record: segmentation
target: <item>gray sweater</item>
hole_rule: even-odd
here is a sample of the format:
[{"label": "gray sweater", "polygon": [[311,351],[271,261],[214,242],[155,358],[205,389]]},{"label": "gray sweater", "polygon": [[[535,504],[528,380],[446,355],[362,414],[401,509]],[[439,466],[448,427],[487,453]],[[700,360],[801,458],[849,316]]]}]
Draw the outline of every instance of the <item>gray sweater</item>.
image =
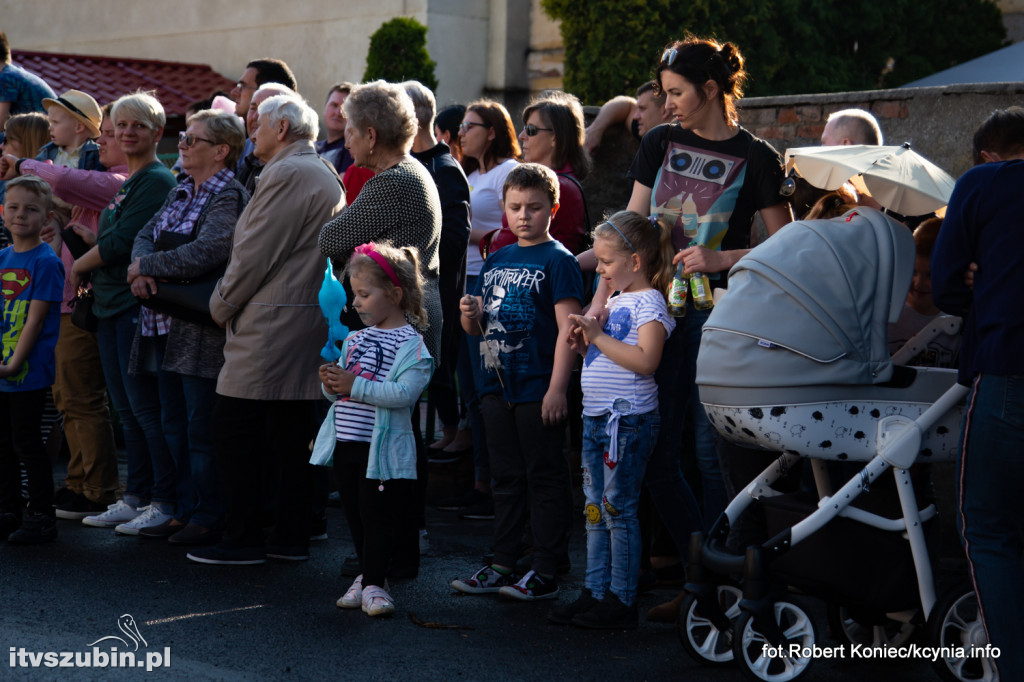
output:
[{"label": "gray sweater", "polygon": [[[140,258],[140,274],[157,278],[178,279],[202,275],[226,262],[230,252],[234,228],[239,215],[249,200],[249,195],[241,184],[234,180],[208,201],[198,219],[198,229],[195,240],[171,251],[154,251],[154,229],[159,217],[174,198],[174,190],[170,193],[163,207],[139,232],[133,245],[132,260]],[[191,376],[216,379],[224,360],[225,330],[219,327],[195,323],[172,317],[162,369]],[[138,333],[131,352],[130,371],[136,371],[139,340]]]}]

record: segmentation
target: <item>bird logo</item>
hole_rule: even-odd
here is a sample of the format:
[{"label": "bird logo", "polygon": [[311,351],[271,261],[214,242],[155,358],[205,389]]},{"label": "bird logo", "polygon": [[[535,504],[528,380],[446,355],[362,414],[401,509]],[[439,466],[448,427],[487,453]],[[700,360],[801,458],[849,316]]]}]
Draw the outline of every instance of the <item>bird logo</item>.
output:
[{"label": "bird logo", "polygon": [[140,633],[133,617],[129,614],[124,614],[117,619],[117,624],[122,633],[128,638],[127,640],[117,635],[112,635],[101,638],[88,645],[91,647],[105,640],[115,640],[120,642],[126,649],[131,647],[133,651],[138,651],[140,642],[144,646],[148,647],[148,644]]}]

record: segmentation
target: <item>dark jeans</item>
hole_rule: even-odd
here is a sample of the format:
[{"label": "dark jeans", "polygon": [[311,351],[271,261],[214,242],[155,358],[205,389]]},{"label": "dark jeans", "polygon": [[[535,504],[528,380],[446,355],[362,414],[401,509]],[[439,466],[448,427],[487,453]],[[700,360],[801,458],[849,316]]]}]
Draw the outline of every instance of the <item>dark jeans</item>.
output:
[{"label": "dark jeans", "polygon": [[1024,376],[981,375],[975,379],[964,416],[958,472],[958,523],[990,643],[1001,649],[1001,657],[995,661],[1002,680],[1024,680],[1024,586],[1024,496],[1021,492],[1021,484],[1024,480]]},{"label": "dark jeans", "polygon": [[415,488],[417,481],[409,479],[393,479],[383,483],[384,491],[379,490],[381,481],[366,479],[369,442],[339,442],[335,446],[333,466],[343,509],[362,569],[363,585],[377,585],[383,587],[385,579],[392,568],[400,567],[403,575],[414,575],[419,567],[418,526],[409,518],[415,515],[416,499]]},{"label": "dark jeans", "polygon": [[188,447],[182,462],[177,490],[178,506],[175,517],[178,521],[195,523],[206,528],[220,528],[223,524],[227,509],[227,503],[223,480],[218,466],[210,424],[217,398],[216,391],[216,379],[185,375],[164,371],[161,380],[167,384],[171,398],[164,402],[165,422],[166,427],[166,415],[180,411],[186,418],[176,428],[184,429]]},{"label": "dark jeans", "polygon": [[53,516],[53,479],[51,465],[42,440],[41,427],[47,388],[16,392],[0,392],[0,512],[17,514],[20,518],[22,511],[21,488],[21,465],[24,465],[27,478],[29,497],[28,511]]},{"label": "dark jeans", "polygon": [[555,576],[559,559],[566,555],[572,505],[571,477],[568,462],[563,450],[565,424],[545,425],[541,419],[541,402],[521,403],[509,408],[501,396],[489,395],[483,397],[481,406],[486,428],[493,484],[495,515],[493,548],[495,564],[508,567],[515,566],[526,520],[528,504],[534,547],[532,568],[539,574]]},{"label": "dark jeans", "polygon": [[313,400],[255,400],[230,397],[220,395],[214,409],[211,427],[219,464],[226,486],[228,505],[223,545],[234,548],[264,547],[262,523],[264,480],[271,480],[275,483],[276,507],[275,525],[268,541],[271,545],[299,549],[308,548],[313,468],[309,463],[309,443],[316,433]]},{"label": "dark jeans", "polygon": [[126,501],[135,506],[156,502],[168,512],[172,512],[176,496],[177,478],[174,457],[164,436],[160,387],[156,376],[129,374],[129,363],[131,350],[137,327],[140,307],[136,306],[116,316],[99,320],[97,338],[104,375],[110,396],[122,426],[128,462],[125,495]]}]

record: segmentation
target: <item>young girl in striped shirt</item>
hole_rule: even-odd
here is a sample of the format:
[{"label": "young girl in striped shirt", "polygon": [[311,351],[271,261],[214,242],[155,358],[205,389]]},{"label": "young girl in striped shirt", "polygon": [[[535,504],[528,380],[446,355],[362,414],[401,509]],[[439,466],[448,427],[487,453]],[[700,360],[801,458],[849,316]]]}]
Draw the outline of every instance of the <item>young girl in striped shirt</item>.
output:
[{"label": "young girl in striped shirt", "polygon": [[664,341],[676,325],[667,310],[665,294],[673,277],[671,232],[633,211],[619,211],[594,229],[594,253],[598,261],[597,272],[613,291],[620,292],[607,303],[608,317],[603,326],[594,317],[571,315],[576,335],[586,349],[582,378],[584,427],[582,458],[588,557],[584,591],[574,603],[555,608],[548,619],[589,628],[637,628],[638,617],[635,603],[641,551],[641,541],[637,510],[645,468],[659,431],[658,392],[653,375],[660,362]]},{"label": "young girl in striped shirt", "polygon": [[409,321],[425,328],[426,316],[422,302],[423,283],[417,248],[368,243],[356,248],[347,269],[354,298],[352,304],[367,328],[350,335],[344,343],[340,361],[319,368],[325,395],[335,402],[314,445],[314,457],[319,461],[322,448],[333,448],[333,464],[347,519],[363,572],[336,603],[341,608],[361,609],[370,616],[390,615],[396,609],[385,579],[396,553],[418,556],[418,531],[410,519],[416,484],[416,442],[410,415],[431,377],[433,362],[422,337]]}]

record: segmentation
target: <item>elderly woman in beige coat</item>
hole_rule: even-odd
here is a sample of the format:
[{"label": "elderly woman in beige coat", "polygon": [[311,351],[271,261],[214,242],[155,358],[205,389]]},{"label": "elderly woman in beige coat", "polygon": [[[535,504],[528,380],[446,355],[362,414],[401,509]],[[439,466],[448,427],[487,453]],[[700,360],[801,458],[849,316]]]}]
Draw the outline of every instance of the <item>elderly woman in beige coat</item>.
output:
[{"label": "elderly woman in beige coat", "polygon": [[[319,351],[328,334],[318,306],[318,294],[326,262],[316,245],[320,227],[345,208],[344,191],[338,178],[317,156],[313,144],[318,132],[317,113],[296,96],[281,95],[268,98],[259,107],[258,126],[254,134],[256,156],[266,163],[255,192],[236,225],[230,261],[210,301],[213,319],[226,327],[225,362],[217,381],[218,402],[213,415],[214,439],[227,489],[229,507],[223,539],[217,546],[193,549],[187,557],[199,563],[237,565],[264,563],[267,557],[296,561],[308,559],[311,467],[308,463],[308,445],[317,430],[313,403],[320,396]],[[261,520],[266,480],[274,482],[277,514],[272,535],[265,542]]]}]

